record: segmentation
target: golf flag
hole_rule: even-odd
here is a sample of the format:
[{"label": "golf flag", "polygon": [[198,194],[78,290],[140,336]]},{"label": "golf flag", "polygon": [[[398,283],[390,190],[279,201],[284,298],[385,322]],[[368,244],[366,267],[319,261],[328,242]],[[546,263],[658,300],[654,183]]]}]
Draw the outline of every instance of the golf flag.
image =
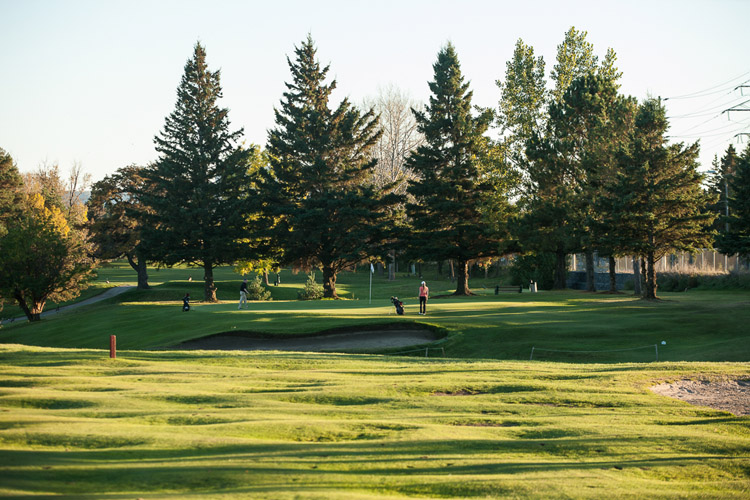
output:
[{"label": "golf flag", "polygon": [[371,269],[371,273],[374,273],[374,267],[372,263],[370,265]]}]

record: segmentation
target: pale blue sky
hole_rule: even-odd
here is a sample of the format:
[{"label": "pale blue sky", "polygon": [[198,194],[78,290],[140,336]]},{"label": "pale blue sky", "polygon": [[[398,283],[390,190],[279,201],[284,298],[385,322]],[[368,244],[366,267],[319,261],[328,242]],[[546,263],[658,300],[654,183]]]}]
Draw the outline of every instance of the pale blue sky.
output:
[{"label": "pale blue sky", "polygon": [[174,105],[175,93],[185,63],[198,39],[206,46],[209,66],[222,69],[223,105],[229,108],[233,128],[244,127],[246,142],[265,144],[267,130],[273,126],[273,107],[278,105],[289,75],[286,58],[309,32],[315,40],[321,62],[329,64],[339,86],[334,98],[348,97],[356,103],[377,94],[378,87],[394,84],[417,100],[426,101],[436,53],[449,40],[456,46],[464,73],[474,91],[475,104],[495,107],[500,95],[494,80],[502,79],[517,38],[521,38],[546,59],[548,73],[554,64],[556,48],[571,25],[585,31],[601,57],[610,46],[618,53],[618,65],[623,74],[621,91],[641,99],[649,95],[665,97],[699,93],[697,97],[667,101],[673,133],[692,141],[701,136],[704,168],[733,141],[739,149],[734,134],[750,131],[750,112],[720,113],[749,99],[750,88],[733,91],[740,84],[750,85],[749,29],[750,0],[678,1],[441,1],[235,1],[176,1],[0,0],[0,146],[12,154],[22,172],[33,170],[42,162],[58,162],[65,172],[75,160],[97,180],[130,163],[145,164],[157,158],[152,143]]}]

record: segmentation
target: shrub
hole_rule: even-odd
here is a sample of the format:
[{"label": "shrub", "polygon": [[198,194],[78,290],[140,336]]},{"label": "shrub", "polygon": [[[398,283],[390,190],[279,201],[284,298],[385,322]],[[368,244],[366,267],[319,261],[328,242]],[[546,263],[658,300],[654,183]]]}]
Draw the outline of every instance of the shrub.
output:
[{"label": "shrub", "polygon": [[709,274],[687,273],[657,273],[658,290],[668,292],[678,292],[695,288],[715,290],[750,290],[750,274],[733,272],[729,274]]},{"label": "shrub", "polygon": [[520,255],[515,258],[510,268],[511,280],[511,284],[527,286],[531,280],[536,282],[540,289],[550,289],[554,286],[555,255],[551,253],[541,253],[537,254],[532,254]]},{"label": "shrub", "polygon": [[323,298],[324,293],[323,286],[315,282],[315,274],[316,273],[312,272],[308,275],[308,279],[303,289],[298,292],[298,299],[303,300],[318,300]]},{"label": "shrub", "polygon": [[249,281],[247,291],[247,297],[249,300],[264,301],[271,300],[271,292],[265,288],[261,279],[260,276],[256,276],[254,280]]}]

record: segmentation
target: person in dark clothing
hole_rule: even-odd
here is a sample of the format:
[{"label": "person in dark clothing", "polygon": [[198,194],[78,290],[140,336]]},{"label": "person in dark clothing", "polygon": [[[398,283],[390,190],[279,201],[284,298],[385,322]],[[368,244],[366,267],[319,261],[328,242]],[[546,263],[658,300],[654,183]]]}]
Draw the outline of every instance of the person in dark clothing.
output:
[{"label": "person in dark clothing", "polygon": [[239,300],[238,310],[242,309],[243,303],[247,308],[247,279],[244,279],[240,287],[240,302]]},{"label": "person in dark clothing", "polygon": [[187,292],[183,299],[183,309],[182,307],[183,312],[186,312],[190,310],[190,303],[189,305],[190,296]]}]

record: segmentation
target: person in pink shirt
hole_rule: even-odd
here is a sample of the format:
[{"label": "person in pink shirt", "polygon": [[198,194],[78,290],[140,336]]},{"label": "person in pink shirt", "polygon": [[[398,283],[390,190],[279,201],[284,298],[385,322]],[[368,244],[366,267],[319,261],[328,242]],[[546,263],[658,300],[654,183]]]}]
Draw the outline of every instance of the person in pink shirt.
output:
[{"label": "person in pink shirt", "polygon": [[423,280],[419,289],[419,295],[420,315],[426,314],[426,303],[429,296],[429,289]]}]

